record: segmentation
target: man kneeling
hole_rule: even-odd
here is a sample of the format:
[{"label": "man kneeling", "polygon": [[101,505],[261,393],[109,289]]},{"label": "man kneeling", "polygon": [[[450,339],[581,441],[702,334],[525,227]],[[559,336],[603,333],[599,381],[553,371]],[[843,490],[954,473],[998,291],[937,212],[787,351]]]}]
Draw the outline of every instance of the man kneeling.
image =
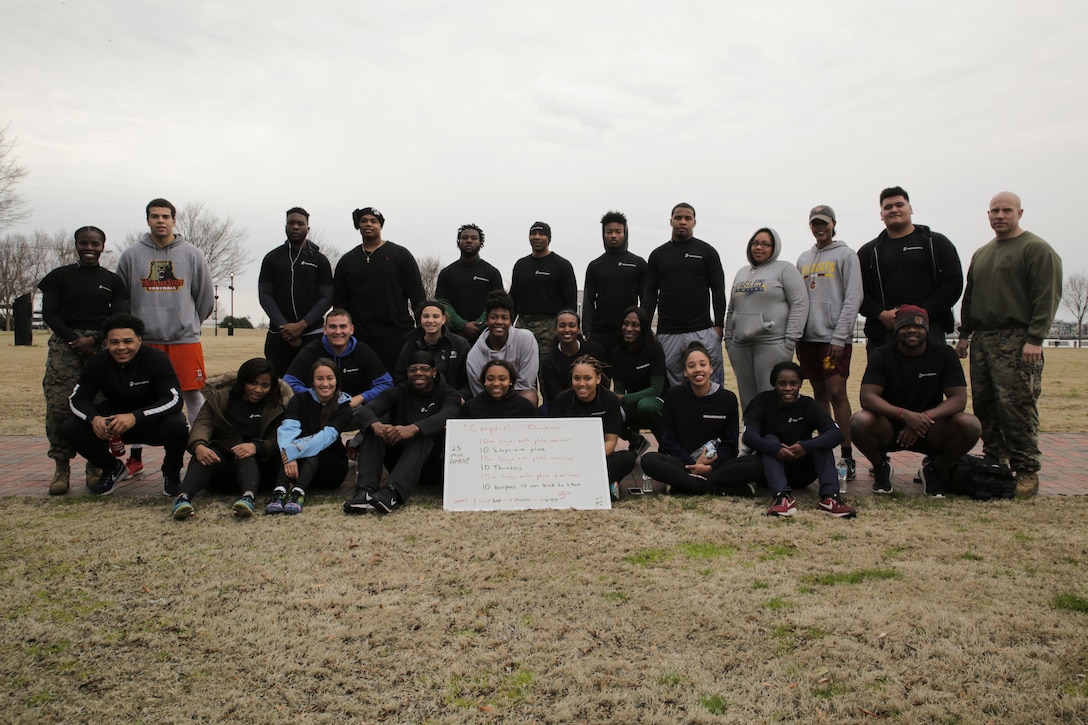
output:
[{"label": "man kneeling", "polygon": [[926,310],[911,304],[898,307],[895,319],[895,342],[873,350],[862,379],[860,397],[862,410],[851,417],[851,430],[855,444],[874,465],[873,492],[890,494],[892,469],[885,452],[905,449],[924,453],[930,458],[921,471],[926,495],[943,498],[948,471],[952,464],[974,447],[980,436],[981,426],[977,418],[964,412],[967,399],[966,380],[955,350],[942,342],[931,346],[928,342],[929,320]]},{"label": "man kneeling", "polygon": [[86,459],[105,473],[97,483],[87,483],[93,494],[108,494],[129,474],[123,460],[112,457],[109,442],[116,438],[126,443],[139,443],[164,446],[163,491],[166,496],[177,496],[180,492],[180,472],[188,436],[188,427],[182,412],[182,401],[178,379],[168,356],[155,348],[141,346],[146,326],[140,318],[125,313],[106,318],[102,328],[106,348],[87,361],[68,401],[75,417],[67,419],[62,428],[62,436]]}]

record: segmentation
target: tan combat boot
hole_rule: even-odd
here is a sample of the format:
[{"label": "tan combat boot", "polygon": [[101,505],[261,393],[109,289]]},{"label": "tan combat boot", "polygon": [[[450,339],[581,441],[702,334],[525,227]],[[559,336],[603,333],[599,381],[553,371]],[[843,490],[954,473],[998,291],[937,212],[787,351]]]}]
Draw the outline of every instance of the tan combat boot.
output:
[{"label": "tan combat boot", "polygon": [[1037,472],[1020,471],[1016,473],[1016,484],[1015,495],[1027,497],[1033,496],[1037,494],[1039,487],[1039,481]]},{"label": "tan combat boot", "polygon": [[69,461],[56,460],[54,476],[49,486],[49,495],[63,495],[67,493],[69,489],[70,479],[70,466]]},{"label": "tan combat boot", "polygon": [[97,486],[102,476],[102,470],[96,467],[88,461],[85,468],[86,476],[86,484],[88,489]]}]

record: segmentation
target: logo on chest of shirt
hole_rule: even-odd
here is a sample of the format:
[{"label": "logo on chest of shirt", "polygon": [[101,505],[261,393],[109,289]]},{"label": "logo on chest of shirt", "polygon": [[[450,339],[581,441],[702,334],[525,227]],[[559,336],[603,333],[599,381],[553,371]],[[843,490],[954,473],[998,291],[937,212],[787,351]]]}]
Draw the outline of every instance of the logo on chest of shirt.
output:
[{"label": "logo on chest of shirt", "polygon": [[795,418],[791,417],[787,417],[787,423],[791,424],[793,423],[802,422],[804,421],[804,417],[799,417]]},{"label": "logo on chest of shirt", "polygon": [[184,286],[185,280],[177,278],[174,271],[172,260],[154,260],[150,264],[148,277],[140,280],[145,291],[152,292],[175,292],[181,290]]},{"label": "logo on chest of shirt", "polygon": [[936,372],[920,372],[917,377],[920,379],[931,377],[935,377],[939,374]]},{"label": "logo on chest of shirt", "polygon": [[621,261],[617,263],[618,268],[619,267],[629,267],[633,268],[637,266],[636,265],[631,263],[627,263]]},{"label": "logo on chest of shirt", "polygon": [[724,420],[728,419],[728,415],[712,414],[704,414],[702,419],[719,420]]},{"label": "logo on chest of shirt", "polygon": [[140,380],[136,381],[129,381],[129,388],[150,384],[150,380]]},{"label": "logo on chest of shirt", "polygon": [[542,276],[551,276],[550,272],[543,270],[536,270],[533,275]]},{"label": "logo on chest of shirt", "polygon": [[641,370],[650,367],[650,363],[649,362],[638,365],[637,365],[635,369],[637,370]]},{"label": "logo on chest of shirt", "polygon": [[701,255],[694,254],[690,253],[685,253],[684,258],[687,259],[696,259],[701,260],[705,258]]},{"label": "logo on chest of shirt", "polygon": [[425,405],[420,408],[420,413],[425,414],[434,407],[436,403],[432,402]]},{"label": "logo on chest of shirt", "polygon": [[301,261],[299,266],[307,266],[312,267],[317,269],[318,265],[312,262],[306,261]]},{"label": "logo on chest of shirt", "polygon": [[473,275],[471,282],[472,281],[481,281],[487,283],[491,282],[489,278],[481,277],[477,275]]},{"label": "logo on chest of shirt", "polygon": [[903,252],[920,251],[924,251],[924,247],[919,245],[912,246],[904,246],[902,250]]},{"label": "logo on chest of shirt", "polygon": [[361,368],[355,367],[357,368],[352,368],[342,367],[341,370],[342,375],[345,375],[359,372]]},{"label": "logo on chest of shirt", "polygon": [[259,420],[263,417],[261,413],[253,413],[249,415],[249,419],[252,420]]},{"label": "logo on chest of shirt", "polygon": [[766,291],[766,282],[762,279],[754,279],[742,282],[734,287],[734,293],[747,294]]},{"label": "logo on chest of shirt", "polygon": [[98,285],[98,289],[104,291],[111,293],[112,293],[112,289],[103,285]]}]

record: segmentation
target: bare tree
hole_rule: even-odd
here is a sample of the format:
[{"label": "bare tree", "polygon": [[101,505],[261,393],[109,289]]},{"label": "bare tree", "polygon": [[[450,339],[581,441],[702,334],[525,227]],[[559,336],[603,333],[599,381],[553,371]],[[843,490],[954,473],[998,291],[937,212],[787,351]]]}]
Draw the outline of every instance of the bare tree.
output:
[{"label": "bare tree", "polygon": [[417,260],[426,298],[433,298],[439,272],[441,271],[441,258],[435,255],[424,255]]},{"label": "bare tree", "polygon": [[204,202],[191,202],[182,206],[178,211],[175,231],[203,252],[214,279],[219,282],[229,279],[232,272],[240,274],[252,260],[251,254],[245,245],[248,235],[248,229],[238,227],[231,216],[221,217],[206,209]]},{"label": "bare tree", "polygon": [[[175,233],[194,245],[203,253],[215,282],[222,285],[228,281],[232,272],[240,274],[252,260],[251,252],[246,246],[249,230],[237,226],[232,216],[222,217],[208,210],[204,202],[191,202],[181,206],[177,212]],[[136,243],[146,234],[146,230],[129,232],[118,248],[119,252]]]},{"label": "bare tree", "polygon": [[16,162],[13,153],[15,140],[7,137],[8,127],[4,127],[0,132],[0,230],[25,220],[29,215],[25,196],[17,191],[18,184],[29,174],[29,170]]},{"label": "bare tree", "polygon": [[[61,263],[65,263],[60,256],[67,241],[67,234],[63,231],[52,234],[36,229],[32,234],[9,234],[0,239],[0,308],[6,312],[10,311],[15,299],[28,292],[33,293],[37,285],[49,270]],[[11,330],[12,318],[11,314],[6,314],[6,330]]]},{"label": "bare tree", "polygon": [[1062,302],[1073,314],[1077,323],[1077,346],[1081,347],[1083,335],[1083,324],[1084,318],[1088,312],[1088,274],[1081,272],[1067,276],[1062,291]]}]

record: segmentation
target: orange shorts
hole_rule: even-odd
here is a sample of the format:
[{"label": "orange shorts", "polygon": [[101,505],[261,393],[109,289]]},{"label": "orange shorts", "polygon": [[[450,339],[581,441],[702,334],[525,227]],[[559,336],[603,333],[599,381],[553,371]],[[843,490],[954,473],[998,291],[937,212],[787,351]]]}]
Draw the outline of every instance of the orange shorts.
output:
[{"label": "orange shorts", "polygon": [[204,358],[201,342],[193,343],[164,345],[148,343],[146,344],[167,354],[178,378],[182,391],[201,390],[204,386],[206,378]]}]

